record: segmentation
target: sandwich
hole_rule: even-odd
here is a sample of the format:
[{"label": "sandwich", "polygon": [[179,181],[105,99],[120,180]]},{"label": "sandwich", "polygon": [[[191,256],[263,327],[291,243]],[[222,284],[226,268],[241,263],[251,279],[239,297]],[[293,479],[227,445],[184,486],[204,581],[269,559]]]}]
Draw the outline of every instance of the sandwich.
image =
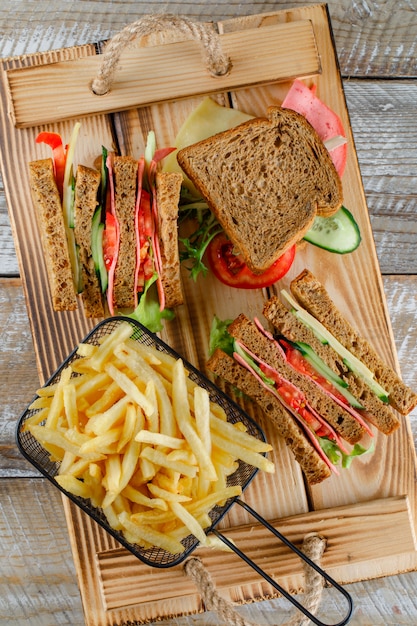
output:
[{"label": "sandwich", "polygon": [[[170,310],[183,302],[176,223],[177,219],[182,177],[178,172],[160,172],[157,165],[171,149],[155,150],[154,135],[150,133],[146,155],[137,160],[129,156],[118,156],[104,149],[98,169],[79,164],[73,172],[74,133],[63,161],[58,162],[55,148],[53,158],[29,162],[30,186],[34,206],[36,210],[53,306],[56,311],[75,310],[78,306],[77,296],[81,294],[85,315],[89,317],[100,317],[117,312],[141,311],[145,326],[153,323],[145,311],[144,301],[156,286],[158,312],[152,307],[152,317],[170,317]],[[57,139],[53,132],[42,138],[50,145],[56,145]],[[156,320],[151,330],[159,330],[160,321]]]},{"label": "sandwich", "polygon": [[268,109],[267,118],[253,118],[232,128],[179,150],[177,156],[178,163],[200,193],[228,237],[242,256],[245,263],[254,274],[262,274],[311,229],[317,216],[330,217],[342,207],[343,197],[341,181],[327,149],[317,133],[304,116],[290,109],[274,106]]},{"label": "sandwich", "polygon": [[240,390],[255,401],[267,419],[271,420],[299,463],[309,484],[318,484],[339,470],[337,465],[348,466],[355,456],[373,449],[374,427],[386,436],[393,433],[401,424],[399,414],[407,415],[417,404],[417,395],[405,385],[394,371],[382,361],[368,342],[355,331],[335,306],[325,288],[307,269],[291,282],[291,294],[283,293],[286,305],[275,295],[264,304],[263,314],[274,329],[274,335],[256,319],[252,321],[242,314],[227,326],[230,342],[214,348],[206,367],[212,372]]}]

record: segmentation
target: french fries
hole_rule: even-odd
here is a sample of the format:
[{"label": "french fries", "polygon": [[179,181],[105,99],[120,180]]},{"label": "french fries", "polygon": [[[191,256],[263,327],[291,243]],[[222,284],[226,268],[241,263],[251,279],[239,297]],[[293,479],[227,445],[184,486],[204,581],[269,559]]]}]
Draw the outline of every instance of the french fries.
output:
[{"label": "french fries", "polygon": [[76,359],[62,371],[59,382],[40,390],[30,408],[33,412],[23,426],[48,452],[52,460],[60,464],[56,481],[66,492],[90,500],[94,507],[101,508],[112,528],[123,533],[127,540],[145,548],[156,546],[175,554],[184,551],[182,540],[192,533],[202,545],[213,545],[206,537],[205,529],[212,523],[208,514],[212,508],[240,495],[241,486],[227,486],[227,477],[234,473],[240,460],[269,473],[274,471],[274,466],[264,455],[272,447],[247,433],[244,425],[228,423],[223,407],[211,401],[208,391],[190,380],[182,360],[131,339],[133,328],[128,322],[122,322],[97,345],[80,343]]}]

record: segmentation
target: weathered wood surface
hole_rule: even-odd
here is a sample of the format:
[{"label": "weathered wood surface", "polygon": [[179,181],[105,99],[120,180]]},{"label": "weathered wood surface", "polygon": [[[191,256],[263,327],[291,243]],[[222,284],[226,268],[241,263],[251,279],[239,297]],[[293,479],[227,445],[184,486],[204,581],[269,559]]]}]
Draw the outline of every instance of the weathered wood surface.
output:
[{"label": "weathered wood surface", "polygon": [[[415,185],[417,154],[415,103],[417,94],[415,44],[417,33],[417,11],[413,2],[333,2],[329,5],[351,121],[375,238],[400,365],[405,380],[416,388],[417,376],[414,354],[417,338],[416,308],[417,303],[416,204]],[[0,321],[1,337],[0,360],[0,389],[3,400],[0,411],[0,498],[2,550],[0,619],[2,623],[45,625],[60,624],[80,625],[84,623],[66,527],[59,494],[35,474],[17,452],[14,442],[15,419],[29,400],[37,384],[36,365],[14,250],[3,193],[0,185]],[[279,3],[201,3],[77,2],[66,5],[53,1],[27,2],[2,2],[0,9],[0,57],[81,44],[107,38],[143,13],[168,11],[214,20],[279,9],[288,6],[304,6],[309,2]],[[417,605],[414,592],[417,582],[417,575],[412,573],[385,579],[353,584],[349,587],[357,607],[352,624],[417,624]],[[287,604],[275,600],[241,608],[242,614],[259,624],[284,624],[291,612]],[[175,624],[218,624],[212,614],[176,619]],[[337,621],[339,614],[337,601],[327,604],[326,622]],[[417,439],[416,414],[411,417],[412,436]]]}]

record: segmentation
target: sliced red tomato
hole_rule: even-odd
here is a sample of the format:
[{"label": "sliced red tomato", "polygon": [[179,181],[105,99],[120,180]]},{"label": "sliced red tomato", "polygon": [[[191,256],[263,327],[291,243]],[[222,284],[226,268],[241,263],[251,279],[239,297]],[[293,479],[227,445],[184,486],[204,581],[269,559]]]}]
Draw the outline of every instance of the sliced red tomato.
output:
[{"label": "sliced red tomato", "polygon": [[240,254],[235,254],[233,244],[224,233],[219,233],[208,245],[206,253],[208,262],[211,270],[218,280],[227,285],[232,287],[244,289],[256,289],[270,286],[284,276],[290,268],[294,259],[296,246],[293,246],[286,252],[267,270],[261,274],[256,274],[251,271],[244,262]]},{"label": "sliced red tomato", "polygon": [[338,391],[327,379],[317,373],[314,367],[305,359],[300,351],[283,340],[279,342],[284,349],[286,358],[289,364],[300,373],[313,379],[324,389],[330,392],[334,396],[338,398],[343,404],[348,404],[346,398],[341,394]]},{"label": "sliced red tomato", "polygon": [[[305,117],[313,127],[324,142],[336,136],[345,136],[345,133],[342,122],[338,115],[333,111],[317,97],[315,93],[316,89],[307,87],[302,81],[296,79],[293,83],[284,100],[282,106],[296,111]],[[330,155],[336,168],[341,178],[345,168],[347,156],[347,145],[344,144],[330,151]]]},{"label": "sliced red tomato", "polygon": [[115,254],[117,250],[117,225],[115,216],[109,211],[106,214],[105,224],[105,228],[103,234],[103,252],[104,260],[107,271],[109,271]]},{"label": "sliced red tomato", "polygon": [[66,155],[61,136],[57,133],[44,131],[38,134],[36,138],[36,143],[44,143],[51,147],[53,153],[53,157],[55,178],[60,196],[62,197]]}]

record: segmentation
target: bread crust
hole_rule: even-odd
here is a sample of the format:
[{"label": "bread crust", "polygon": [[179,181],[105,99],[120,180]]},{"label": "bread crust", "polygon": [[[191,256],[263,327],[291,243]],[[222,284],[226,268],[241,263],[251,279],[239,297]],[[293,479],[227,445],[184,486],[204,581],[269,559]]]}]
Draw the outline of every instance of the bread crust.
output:
[{"label": "bread crust", "polygon": [[331,215],[339,209],[343,202],[342,184],[327,150],[314,129],[304,117],[292,110],[279,107],[269,107],[268,118],[256,118],[179,151],[177,159],[181,167],[206,200],[210,208],[231,240],[240,252],[249,268],[256,274],[266,270],[288,249],[303,237],[313,224],[316,215]]},{"label": "bread crust", "polygon": [[99,171],[78,164],[76,176],[74,207],[74,235],[79,248],[79,259],[81,264],[83,284],[82,299],[86,318],[104,317],[104,309],[100,283],[95,268],[92,252],[92,221],[97,205],[97,194],[101,179]]},{"label": "bread crust", "polygon": [[331,475],[331,471],[315,449],[292,416],[284,409],[279,401],[267,391],[263,387],[246,369],[241,366],[231,357],[217,348],[206,364],[209,370],[246,394],[255,402],[262,412],[266,419],[271,421],[279,434],[293,453],[296,460],[300,465],[309,485],[320,483]]},{"label": "bread crust", "polygon": [[55,181],[53,163],[52,158],[29,162],[30,186],[33,204],[36,212],[51,296],[53,309],[57,311],[73,310],[77,309],[77,300],[69,255],[60,195]]},{"label": "bread crust", "polygon": [[156,184],[158,215],[158,232],[162,267],[160,276],[164,291],[166,308],[172,308],[178,306],[184,302],[180,270],[180,263],[178,243],[178,208],[183,177],[179,172],[156,172]]},{"label": "bread crust", "polygon": [[417,404],[417,395],[404,383],[393,369],[381,359],[369,342],[351,325],[337,308],[325,288],[320,282],[309,270],[305,269],[291,283],[290,287],[293,294],[300,304],[329,330],[337,338],[339,342],[373,372],[376,380],[389,394],[389,401],[392,406],[403,415],[407,415]]},{"label": "bread crust", "polygon": [[114,277],[114,306],[121,309],[125,308],[130,309],[135,307],[134,293],[136,258],[136,245],[135,213],[138,169],[138,161],[131,156],[115,156],[113,164],[115,192],[115,211],[119,226],[120,237],[119,242],[119,248]]}]

